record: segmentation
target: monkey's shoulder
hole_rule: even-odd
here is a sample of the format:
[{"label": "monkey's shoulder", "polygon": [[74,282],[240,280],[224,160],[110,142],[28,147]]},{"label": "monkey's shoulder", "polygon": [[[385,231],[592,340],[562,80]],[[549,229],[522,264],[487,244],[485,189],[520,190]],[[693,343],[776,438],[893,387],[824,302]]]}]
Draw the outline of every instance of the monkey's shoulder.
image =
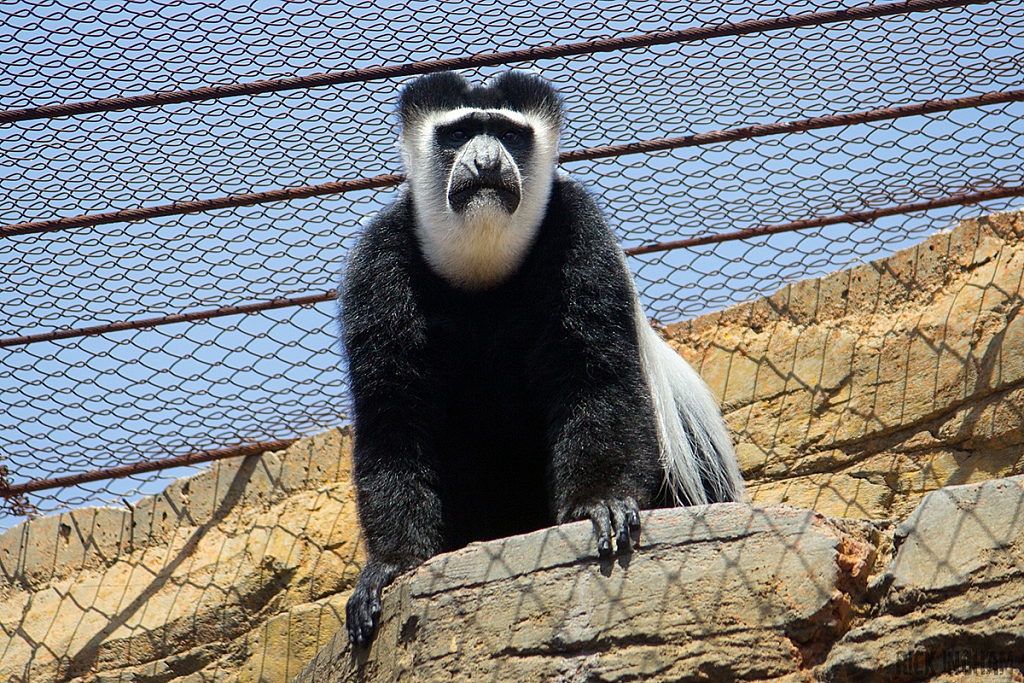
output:
[{"label": "monkey's shoulder", "polygon": [[[608,223],[598,201],[591,191],[579,181],[561,173],[554,180],[548,208],[540,233],[542,242],[545,238],[561,243],[565,250],[563,257],[570,261],[577,260],[588,261],[596,256],[600,262],[606,258],[619,260],[621,251],[617,238]],[[571,262],[569,267],[580,267]]]},{"label": "monkey's shoulder", "polygon": [[413,229],[414,211],[411,198],[407,190],[403,188],[395,199],[369,218],[365,223],[355,246],[349,253],[347,271],[351,272],[355,269],[364,267],[374,262],[387,262],[395,266],[414,257],[414,233]]},{"label": "monkey's shoulder", "polygon": [[418,258],[412,227],[413,213],[412,204],[407,192],[402,191],[394,201],[384,207],[366,221],[355,245],[349,250],[342,278],[340,299],[342,327],[346,334],[364,327],[377,329],[386,324],[388,319],[406,319],[416,313],[411,298],[411,271]]}]

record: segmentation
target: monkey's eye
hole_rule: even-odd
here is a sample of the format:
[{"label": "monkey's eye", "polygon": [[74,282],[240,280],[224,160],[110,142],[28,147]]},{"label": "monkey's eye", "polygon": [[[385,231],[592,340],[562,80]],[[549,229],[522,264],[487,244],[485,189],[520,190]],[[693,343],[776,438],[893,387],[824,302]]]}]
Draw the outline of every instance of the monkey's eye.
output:
[{"label": "monkey's eye", "polygon": [[456,129],[449,132],[447,136],[451,142],[460,143],[464,142],[469,139],[469,134],[464,130],[460,129]]},{"label": "monkey's eye", "polygon": [[519,132],[515,130],[506,130],[500,137],[501,141],[507,143],[514,143],[520,140],[521,136]]}]

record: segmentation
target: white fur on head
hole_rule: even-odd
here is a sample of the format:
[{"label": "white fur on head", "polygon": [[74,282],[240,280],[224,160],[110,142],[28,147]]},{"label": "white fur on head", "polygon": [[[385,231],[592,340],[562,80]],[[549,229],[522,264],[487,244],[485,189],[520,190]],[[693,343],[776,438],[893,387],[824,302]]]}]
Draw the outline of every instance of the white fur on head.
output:
[{"label": "white fur on head", "polygon": [[[533,243],[546,212],[557,160],[559,127],[543,115],[506,109],[488,110],[461,108],[456,110],[432,112],[407,123],[402,133],[401,150],[408,176],[416,218],[416,232],[425,258],[433,270],[453,285],[469,290],[481,290],[500,283],[512,274],[521,264]],[[477,111],[501,115],[533,131],[534,147],[529,168],[518,168],[521,181],[521,199],[515,211],[510,215],[497,205],[483,204],[461,214],[454,211],[448,203],[449,168],[443,170],[434,146],[434,129]]]}]

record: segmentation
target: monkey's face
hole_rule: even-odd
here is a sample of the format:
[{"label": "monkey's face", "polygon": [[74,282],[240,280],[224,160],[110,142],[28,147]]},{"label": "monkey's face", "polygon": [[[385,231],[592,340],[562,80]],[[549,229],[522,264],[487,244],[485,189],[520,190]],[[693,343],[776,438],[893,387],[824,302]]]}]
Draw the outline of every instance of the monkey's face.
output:
[{"label": "monkey's face", "polygon": [[430,202],[435,210],[443,209],[471,222],[474,216],[491,214],[492,220],[511,216],[524,206],[545,202],[557,151],[557,131],[541,118],[509,110],[459,108],[453,111],[437,113],[405,131],[403,151],[417,203]]},{"label": "monkey's face", "polygon": [[535,237],[547,207],[557,156],[557,129],[547,124],[541,117],[508,110],[460,108],[449,112],[437,113],[404,129],[403,148],[417,221],[417,231],[425,258],[435,271],[459,287],[480,290],[499,283],[518,268]]},{"label": "monkey's face", "polygon": [[434,271],[458,287],[480,290],[501,282],[517,269],[526,254],[545,215],[553,181],[561,119],[560,101],[546,82],[536,77],[513,72],[498,78],[493,86],[473,88],[461,77],[454,74],[435,74],[415,81],[403,94],[401,146],[416,216],[416,231],[424,256]]},{"label": "monkey's face", "polygon": [[521,202],[523,191],[520,167],[528,169],[533,145],[533,132],[523,117],[502,112],[472,111],[451,122],[435,128],[435,141],[440,163],[450,166],[446,196],[450,208],[457,213],[465,213],[477,210],[499,209],[508,214],[514,213]]}]

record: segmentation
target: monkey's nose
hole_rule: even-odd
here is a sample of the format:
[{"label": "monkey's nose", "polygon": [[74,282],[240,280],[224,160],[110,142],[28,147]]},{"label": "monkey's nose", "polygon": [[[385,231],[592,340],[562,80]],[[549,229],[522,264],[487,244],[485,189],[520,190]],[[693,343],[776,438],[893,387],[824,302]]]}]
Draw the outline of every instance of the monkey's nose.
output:
[{"label": "monkey's nose", "polygon": [[476,156],[473,161],[475,167],[478,175],[482,176],[496,172],[500,172],[501,164],[501,157],[490,150],[486,150],[484,153]]},{"label": "monkey's nose", "polygon": [[486,186],[501,186],[503,183],[503,176],[501,163],[485,164],[476,163],[477,176],[481,185]]}]

